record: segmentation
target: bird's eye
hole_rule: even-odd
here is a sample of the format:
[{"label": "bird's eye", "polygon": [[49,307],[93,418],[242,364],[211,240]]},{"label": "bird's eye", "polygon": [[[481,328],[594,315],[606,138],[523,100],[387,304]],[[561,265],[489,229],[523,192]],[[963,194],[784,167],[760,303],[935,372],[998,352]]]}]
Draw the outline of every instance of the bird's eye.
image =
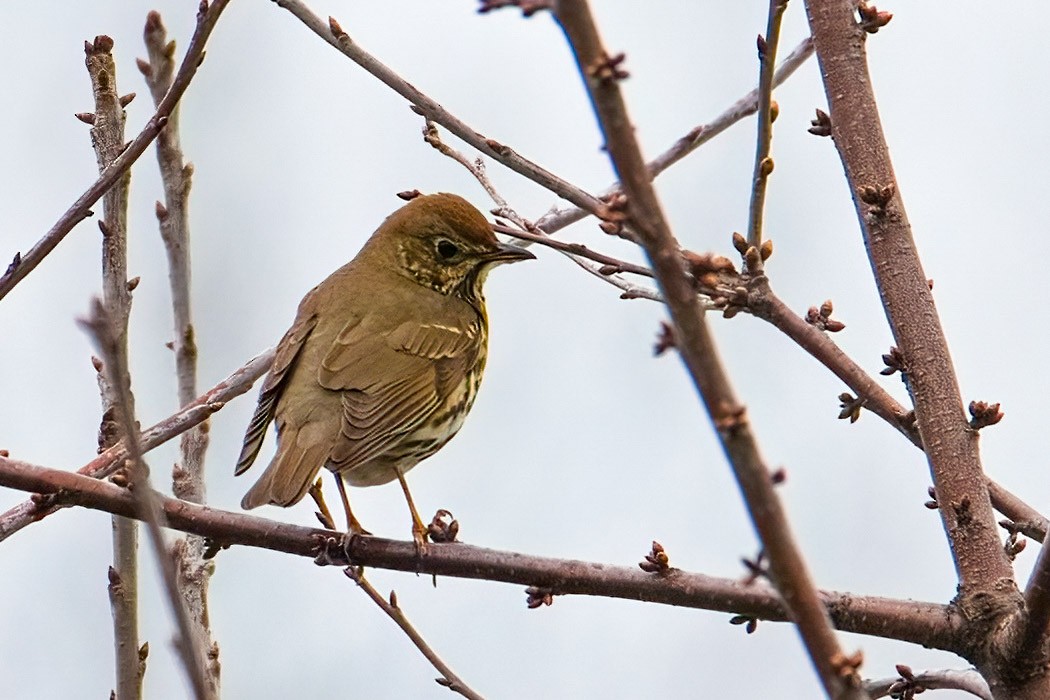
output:
[{"label": "bird's eye", "polygon": [[453,242],[443,239],[437,243],[437,252],[441,258],[447,261],[456,257],[459,253],[459,249]]}]

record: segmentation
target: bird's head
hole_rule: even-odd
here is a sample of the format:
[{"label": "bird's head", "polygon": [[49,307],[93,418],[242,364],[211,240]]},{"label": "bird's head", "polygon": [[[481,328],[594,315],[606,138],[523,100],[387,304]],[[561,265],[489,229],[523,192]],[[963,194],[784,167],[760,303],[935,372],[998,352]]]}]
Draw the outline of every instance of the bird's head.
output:
[{"label": "bird's head", "polygon": [[399,273],[418,283],[442,294],[459,296],[469,300],[481,299],[482,286],[489,270],[497,265],[535,258],[533,254],[523,248],[501,243],[494,234],[490,225],[480,211],[457,195],[440,193],[435,195],[419,196],[391,215],[373,235],[368,245],[380,245],[395,257],[393,262]]}]

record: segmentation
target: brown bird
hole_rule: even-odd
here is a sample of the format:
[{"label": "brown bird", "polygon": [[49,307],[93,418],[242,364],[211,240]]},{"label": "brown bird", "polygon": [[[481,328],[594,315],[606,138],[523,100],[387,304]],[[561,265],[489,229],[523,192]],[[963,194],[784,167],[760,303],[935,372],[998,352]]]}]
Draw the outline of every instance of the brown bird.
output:
[{"label": "brown bird", "polygon": [[414,540],[422,547],[427,532],[410,495],[403,474],[442,447],[457,433],[474,401],[486,363],[488,323],[482,288],[489,270],[500,264],[535,258],[529,251],[498,242],[483,214],[456,194],[419,196],[388,217],[363,246],[357,256],[308,293],[299,306],[295,321],[278,345],[274,363],[263,384],[255,413],[247,431],[234,474],[240,475],[254,463],[271,420],[277,425],[277,454],[240,503],[247,510],[267,503],[287,507],[304,498],[322,465],[335,473],[351,533],[366,532],[350,511],[343,480],[355,486],[373,486],[399,480],[412,514]]}]

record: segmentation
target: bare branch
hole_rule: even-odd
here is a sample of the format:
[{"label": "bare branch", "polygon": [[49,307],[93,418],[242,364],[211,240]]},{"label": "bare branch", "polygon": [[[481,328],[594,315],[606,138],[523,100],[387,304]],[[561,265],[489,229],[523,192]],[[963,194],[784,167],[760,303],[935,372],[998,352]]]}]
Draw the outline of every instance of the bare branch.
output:
[{"label": "bare branch", "polygon": [[[756,88],[739,100],[710,122],[696,126],[678,140],[663,153],[650,161],[646,166],[653,180],[660,174],[739,121],[757,112],[758,106],[758,89]],[[805,38],[784,60],[775,72],[773,86],[778,86],[794,73],[814,52],[811,38]],[[591,212],[575,207],[563,209],[553,209],[538,220],[537,225],[551,234],[588,216]],[[599,196],[603,199],[622,192],[617,182],[608,188]]]},{"label": "bare branch", "polygon": [[[949,689],[961,690],[984,700],[993,700],[993,696],[987,683],[981,675],[973,669],[959,670],[949,669],[928,671],[914,675],[907,666],[897,666],[898,671],[903,674],[897,677],[870,681],[865,681],[864,686],[872,698],[891,697],[911,697],[926,690]],[[911,691],[908,696],[903,693]]]},{"label": "bare branch", "polygon": [[483,700],[482,696],[470,688],[437,654],[429,645],[410,622],[398,604],[395,593],[391,592],[389,600],[383,598],[364,576],[363,567],[348,566],[343,572],[360,587],[376,605],[396,623],[417,648],[442,676],[437,682],[464,697],[473,700]]},{"label": "bare branch", "polygon": [[[758,54],[760,62],[760,73],[758,89],[758,110],[756,148],[749,216],[748,243],[757,249],[762,245],[762,227],[766,189],[769,176],[773,172],[774,163],[770,155],[772,136],[772,124],[776,117],[776,107],[772,99],[773,81],[776,56],[779,43],[781,22],[789,0],[769,0],[768,22],[765,36],[758,36]],[[757,269],[749,272],[760,272],[761,260]]]},{"label": "bare branch", "polygon": [[[267,372],[274,359],[274,349],[271,348],[247,363],[186,407],[151,427],[141,435],[142,450],[147,452],[179,435],[202,422],[232,399],[247,392],[257,380]],[[45,517],[66,506],[52,499],[45,498],[27,501],[12,508],[0,516],[0,542],[30,524]],[[100,479],[110,475],[128,458],[128,451],[123,443],[118,443],[79,469],[78,474]]]},{"label": "bare branch", "polygon": [[130,378],[128,371],[125,349],[119,344],[112,322],[101,302],[95,299],[90,317],[80,323],[92,334],[100,352],[109,384],[116,400],[117,412],[127,448],[130,466],[130,480],[126,486],[133,496],[136,517],[144,521],[154,549],[171,608],[177,621],[178,633],[175,643],[197,699],[206,700],[213,697],[208,688],[205,670],[205,656],[201,642],[195,631],[179,591],[174,563],[167,550],[161,530],[163,513],[157,501],[158,495],[151,487],[148,469],[144,461],[138,425],[134,417]]},{"label": "bare branch", "polygon": [[332,17],[326,22],[316,15],[301,0],[271,0],[281,7],[286,9],[317,35],[411,103],[419,114],[443,126],[457,137],[482,153],[587,211],[596,214],[602,211],[603,204],[596,198],[525,158],[504,144],[484,136],[450,113],[435,101],[420,91],[353,41]]},{"label": "bare branch", "polygon": [[679,351],[716,427],[768,556],[773,581],[789,609],[828,694],[835,698],[864,697],[854,686],[856,668],[841,661],[854,659],[843,653],[799,551],[792,538],[788,522],[747,421],[743,407],[738,404],[721,363],[689,277],[684,268],[677,243],[665,219],[650,180],[618,83],[627,74],[622,69],[623,55],[611,56],[603,46],[586,0],[560,0],[554,4],[554,15],[566,34],[606,137],[606,146],[625,192],[628,218],[650,260],[672,318]]},{"label": "bare branch", "polygon": [[214,0],[210,5],[202,2],[197,18],[197,25],[184,59],[169,91],[154,115],[139,134],[106,169],[92,185],[73,204],[41,239],[26,253],[17,255],[15,261],[0,278],[0,300],[4,297],[46,257],[79,222],[92,215],[90,207],[102,197],[130,168],[164,127],[171,112],[182,96],[203,59],[205,44],[222,12],[230,0]]},{"label": "bare branch", "polygon": [[[345,549],[353,564],[408,572],[548,587],[561,595],[592,595],[732,613],[774,621],[789,620],[777,591],[761,582],[748,583],[672,569],[666,574],[647,574],[636,566],[614,566],[592,562],[550,558],[505,552],[457,543],[430,547],[421,559],[412,541],[396,541],[367,536],[354,536]],[[819,598],[841,630],[910,642],[933,648],[952,650],[963,620],[952,606],[830,592],[822,592]],[[169,527],[207,537],[217,546],[244,545],[313,558],[318,554],[319,543],[340,542],[342,533],[294,525],[190,503],[155,494]],[[64,503],[135,517],[138,513],[134,498],[126,489],[72,472],[50,469],[0,456],[0,485],[40,494],[57,494]]]},{"label": "bare branch", "polygon": [[[113,619],[116,688],[117,697],[135,700],[141,697],[144,667],[139,658],[138,611],[138,524],[134,519],[112,516],[113,563],[109,570],[109,596]],[[131,294],[127,276],[127,215],[130,171],[125,171],[103,197],[103,217],[99,224],[102,234],[102,280],[103,304],[113,323],[114,343],[126,353]],[[112,53],[113,41],[109,36],[96,36],[93,42],[85,42],[86,63],[94,97],[94,111],[91,116],[91,138],[100,174],[119,156],[124,144],[125,114],[121,98],[117,91],[116,68]],[[98,381],[101,395],[103,415],[99,436],[99,452],[105,451],[119,440],[119,430],[110,430],[120,409],[118,392],[99,370]]]},{"label": "bare branch", "polygon": [[805,0],[829,103],[833,141],[841,156],[875,276],[895,340],[906,364],[917,369],[906,373],[919,430],[937,490],[941,517],[948,536],[964,595],[1018,595],[1001,589],[1001,581],[1012,579],[1012,569],[999,540],[979,455],[977,432],[969,428],[950,353],[915,245],[880,123],[864,50],[865,30],[855,19],[852,4],[843,0]]},{"label": "bare branch", "polygon": [[[172,345],[175,357],[178,402],[184,408],[197,396],[197,348],[192,320],[191,293],[190,236],[188,205],[193,167],[183,161],[178,124],[180,111],[177,105],[172,111],[166,127],[157,138],[156,151],[164,192],[164,203],[157,202],[156,213],[168,260],[175,335]],[[204,559],[205,546],[202,538],[187,536],[174,546],[180,591],[186,603],[197,635],[211,651],[206,669],[210,693],[217,696],[219,689],[218,646],[212,641],[208,611],[207,592],[213,565]],[[143,34],[149,61],[140,61],[139,66],[155,103],[158,108],[171,86],[175,72],[175,41],[169,41],[159,13],[153,10],[147,17]],[[183,433],[180,442],[180,459],[173,469],[173,492],[176,497],[198,503],[205,503],[204,458],[209,439],[208,423],[206,421]]]}]

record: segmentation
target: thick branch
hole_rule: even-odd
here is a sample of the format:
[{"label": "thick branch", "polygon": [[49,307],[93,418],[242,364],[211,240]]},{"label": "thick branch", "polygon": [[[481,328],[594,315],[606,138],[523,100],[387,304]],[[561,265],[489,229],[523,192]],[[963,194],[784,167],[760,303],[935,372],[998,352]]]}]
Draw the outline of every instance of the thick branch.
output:
[{"label": "thick branch", "polygon": [[[462,544],[431,545],[420,558],[413,543],[359,536],[352,539],[348,552],[354,564],[401,571],[496,581],[549,588],[557,594],[594,595],[723,612],[776,621],[788,620],[776,591],[760,582],[750,584],[672,569],[665,574],[648,574],[637,568],[509,553]],[[819,596],[841,630],[900,640],[951,651],[961,622],[952,606],[823,591]],[[319,541],[343,536],[337,532],[282,523],[244,514],[225,511],[156,495],[168,527],[207,537],[217,545],[246,545],[310,558],[318,554]],[[40,494],[57,494],[61,502],[133,517],[137,514],[134,498],[123,488],[71,472],[46,468],[0,456],[0,485]]]},{"label": "thick branch", "polygon": [[617,80],[627,76],[620,68],[623,56],[611,56],[602,45],[586,0],[560,0],[554,4],[554,14],[567,35],[606,138],[606,145],[627,199],[627,216],[647,254],[673,320],[678,349],[715,424],[769,559],[771,577],[789,610],[828,694],[834,698],[865,697],[853,684],[856,670],[842,664],[844,656],[800,553],[791,536],[788,523],[749,426],[729,384],[680,253],[652,187]]},{"label": "thick branch", "polygon": [[878,287],[897,346],[903,355],[908,387],[914,402],[918,430],[922,438],[964,595],[993,592],[1013,575],[1001,545],[980,461],[977,433],[968,426],[954,368],[926,276],[921,266],[881,126],[866,61],[864,28],[856,21],[851,0],[807,0],[806,4],[829,102],[833,137],[844,166]]}]

